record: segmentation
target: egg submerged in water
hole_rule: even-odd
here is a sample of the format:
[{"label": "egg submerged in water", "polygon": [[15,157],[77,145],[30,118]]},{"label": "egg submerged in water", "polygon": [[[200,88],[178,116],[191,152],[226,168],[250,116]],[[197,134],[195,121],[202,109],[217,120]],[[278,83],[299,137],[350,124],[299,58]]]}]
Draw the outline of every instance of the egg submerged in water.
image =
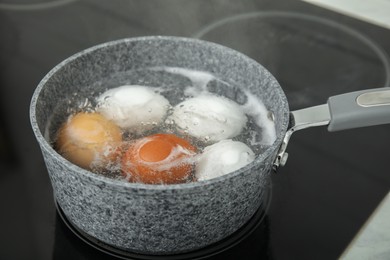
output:
[{"label": "egg submerged in water", "polygon": [[150,87],[134,85],[124,85],[106,91],[97,98],[97,110],[108,119],[114,122],[122,128],[134,131],[143,131],[151,128],[155,125],[161,123],[164,119],[170,106],[169,101]]},{"label": "egg submerged in water", "polygon": [[139,182],[149,184],[173,184],[191,181],[191,176],[193,169],[193,159],[196,153],[196,147],[192,146],[188,141],[172,134],[157,134],[141,138],[130,144],[122,159],[122,175],[131,182]]},{"label": "egg submerged in water", "polygon": [[62,126],[58,132],[56,140],[56,144],[57,149],[62,156],[71,162],[83,168],[88,169],[98,168],[101,169],[114,162],[119,156],[119,150],[122,140],[122,132],[118,126],[98,113],[86,113],[82,112],[71,116],[68,119]]},{"label": "egg submerged in water", "polygon": [[247,118],[241,107],[233,101],[224,97],[208,94],[203,94],[196,97],[185,100],[174,107],[173,113],[169,119],[173,120],[180,129],[197,138],[212,142],[216,142],[225,139],[232,138],[240,134],[245,126],[247,121]]},{"label": "egg submerged in water", "polygon": [[255,156],[254,152],[245,144],[241,142],[227,139],[206,147],[201,155],[200,155],[196,165],[195,172],[196,179],[200,181],[215,178],[234,171],[239,169],[245,166],[250,163],[254,160]]}]

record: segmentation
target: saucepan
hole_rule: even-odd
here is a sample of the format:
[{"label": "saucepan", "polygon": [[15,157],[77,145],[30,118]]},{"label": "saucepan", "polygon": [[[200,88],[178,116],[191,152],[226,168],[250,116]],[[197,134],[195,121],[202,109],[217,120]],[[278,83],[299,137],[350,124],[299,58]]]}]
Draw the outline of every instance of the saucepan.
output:
[{"label": "saucepan", "polygon": [[[286,96],[276,79],[260,64],[235,50],[213,43],[195,39],[163,36],[152,36],[118,40],[89,48],[66,59],[50,71],[39,84],[32,98],[30,110],[30,117],[33,130],[41,149],[53,189],[55,200],[67,219],[76,227],[101,242],[125,251],[156,255],[176,254],[193,251],[216,243],[231,235],[245,225],[258,210],[265,207],[271,173],[287,161],[286,147],[293,132],[312,126],[328,125],[329,132],[351,128],[390,123],[390,88],[371,89],[330,97],[326,104],[290,112]],[[247,139],[254,137],[260,143],[254,161],[240,169],[212,179],[171,185],[133,183],[90,172],[64,159],[53,147],[53,135],[66,110],[60,109],[73,95],[80,95],[87,98],[91,88],[98,92],[125,84],[144,84],[149,85],[170,84],[179,89],[185,86],[199,84],[199,77],[190,79],[170,72],[171,77],[166,80],[157,68],[176,68],[211,74],[218,80],[206,84],[211,91],[240,103],[245,103],[244,93],[250,93],[262,102],[267,111],[266,120],[274,126],[275,131],[272,143],[262,142],[262,127],[248,135]]]}]

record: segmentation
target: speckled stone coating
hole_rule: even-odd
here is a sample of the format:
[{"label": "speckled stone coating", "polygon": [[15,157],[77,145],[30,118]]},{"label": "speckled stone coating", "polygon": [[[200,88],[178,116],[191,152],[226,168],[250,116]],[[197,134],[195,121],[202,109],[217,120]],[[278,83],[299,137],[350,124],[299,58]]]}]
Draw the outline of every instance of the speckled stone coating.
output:
[{"label": "speckled stone coating", "polygon": [[[171,254],[198,249],[216,242],[233,233],[246,223],[259,208],[264,206],[264,194],[269,184],[269,176],[273,159],[284,135],[288,124],[288,104],[283,92],[273,76],[253,60],[235,51],[216,44],[193,39],[155,36],[151,37],[133,38],[106,43],[83,51],[62,62],[46,75],[37,88],[32,99],[30,114],[33,130],[40,145],[51,181],[56,199],[68,219],[80,229],[99,240],[121,249],[148,254]],[[263,153],[257,156],[254,162],[235,172],[207,181],[173,185],[149,185],[124,182],[89,172],[74,165],[59,155],[51,146],[49,136],[45,133],[52,123],[53,114],[57,106],[75,92],[83,92],[84,86],[90,86],[101,80],[121,72],[161,66],[179,67],[210,72],[224,81],[238,85],[261,97],[267,108],[274,113],[277,133],[277,141]]]}]

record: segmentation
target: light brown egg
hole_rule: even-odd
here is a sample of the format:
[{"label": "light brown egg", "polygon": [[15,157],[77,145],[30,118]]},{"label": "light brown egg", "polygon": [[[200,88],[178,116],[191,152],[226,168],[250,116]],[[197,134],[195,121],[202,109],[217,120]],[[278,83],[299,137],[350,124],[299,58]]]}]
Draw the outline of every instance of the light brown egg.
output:
[{"label": "light brown egg", "polygon": [[56,142],[57,149],[61,155],[71,162],[85,169],[103,168],[117,159],[120,153],[119,149],[122,141],[122,133],[119,127],[98,113],[87,113],[81,112],[70,117],[59,130]]}]

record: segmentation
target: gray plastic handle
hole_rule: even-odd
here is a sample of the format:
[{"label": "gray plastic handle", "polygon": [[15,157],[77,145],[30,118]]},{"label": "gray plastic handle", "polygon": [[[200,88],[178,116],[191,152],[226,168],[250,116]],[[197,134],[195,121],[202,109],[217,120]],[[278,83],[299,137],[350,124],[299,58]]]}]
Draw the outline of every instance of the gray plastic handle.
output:
[{"label": "gray plastic handle", "polygon": [[288,156],[286,152],[287,147],[292,134],[296,131],[316,126],[328,125],[328,131],[336,131],[367,126],[386,124],[390,123],[390,88],[379,88],[347,93],[335,96],[329,98],[327,104],[325,104],[293,111],[290,114],[290,124],[273,164],[273,169],[275,170],[286,163]]},{"label": "gray plastic handle", "polygon": [[329,131],[336,131],[367,126],[377,125],[390,123],[390,88],[380,88],[378,89],[372,89],[348,93],[335,96],[329,98],[328,101],[329,110],[331,118],[328,128]]}]

